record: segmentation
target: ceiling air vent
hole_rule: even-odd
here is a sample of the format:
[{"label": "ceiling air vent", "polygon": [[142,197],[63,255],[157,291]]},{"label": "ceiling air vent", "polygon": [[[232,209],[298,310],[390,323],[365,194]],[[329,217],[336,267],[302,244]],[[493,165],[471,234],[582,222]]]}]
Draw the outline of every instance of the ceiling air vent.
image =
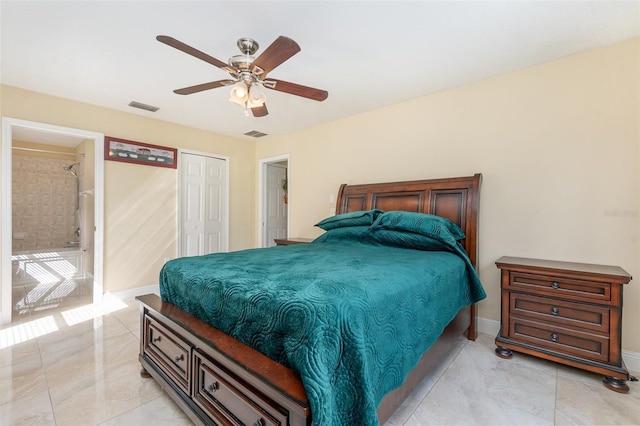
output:
[{"label": "ceiling air vent", "polygon": [[160,109],[158,107],[142,103],[135,101],[131,101],[128,105],[132,107],[141,109],[146,110],[151,112],[155,112]]},{"label": "ceiling air vent", "polygon": [[268,134],[264,133],[258,131],[255,130],[251,131],[244,133],[244,135],[252,137],[259,138],[267,135]]}]

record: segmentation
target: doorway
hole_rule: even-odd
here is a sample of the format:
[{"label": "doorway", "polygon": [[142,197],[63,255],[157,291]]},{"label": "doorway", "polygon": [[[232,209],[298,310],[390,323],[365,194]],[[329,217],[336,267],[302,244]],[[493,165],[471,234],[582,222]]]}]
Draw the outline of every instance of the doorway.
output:
[{"label": "doorway", "polygon": [[[104,137],[101,133],[3,117],[2,122],[2,171],[0,186],[2,190],[1,226],[3,231],[1,240],[2,252],[1,260],[2,270],[1,284],[2,300],[0,315],[0,323],[4,324],[12,322],[13,310],[13,294],[12,283],[15,274],[30,275],[24,272],[28,263],[34,272],[30,278],[48,279],[58,274],[64,277],[74,271],[84,272],[85,267],[92,271],[87,277],[92,295],[90,301],[98,303],[102,302],[103,286],[103,246],[104,190],[103,143]],[[13,192],[12,183],[14,172],[12,156],[16,134],[22,139],[33,139],[31,142],[55,147],[51,151],[56,152],[55,146],[69,146],[85,144],[78,152],[77,161],[65,162],[63,172],[71,176],[87,178],[80,187],[80,178],[73,184],[76,198],[71,208],[74,224],[83,225],[84,231],[64,240],[71,250],[55,250],[56,258],[44,264],[31,263],[29,259],[12,261],[14,237],[20,239],[27,237],[27,232],[13,228]],[[55,291],[64,293],[72,287],[66,285]],[[32,149],[21,145],[22,152]],[[70,257],[73,251],[78,251],[78,256]],[[37,277],[36,271],[46,275]],[[85,215],[80,216],[80,205],[82,210]],[[73,250],[76,244],[79,250]],[[38,255],[37,258],[42,259],[42,255]],[[87,152],[82,151],[87,146]]]},{"label": "doorway", "polygon": [[289,154],[259,160],[259,247],[271,247],[275,245],[274,239],[289,238],[289,206],[288,201],[290,197],[290,158]]}]

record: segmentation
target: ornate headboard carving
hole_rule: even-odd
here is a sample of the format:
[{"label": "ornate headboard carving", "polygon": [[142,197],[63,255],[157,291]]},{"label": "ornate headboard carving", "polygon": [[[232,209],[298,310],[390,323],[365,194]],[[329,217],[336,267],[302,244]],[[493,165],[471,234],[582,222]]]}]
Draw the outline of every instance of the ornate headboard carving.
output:
[{"label": "ornate headboard carving", "polygon": [[355,185],[341,185],[336,202],[336,214],[377,208],[385,211],[400,210],[433,214],[447,218],[461,227],[467,237],[462,243],[473,264],[477,269],[478,251],[478,221],[479,193],[482,175],[478,173],[473,176],[425,180]]}]

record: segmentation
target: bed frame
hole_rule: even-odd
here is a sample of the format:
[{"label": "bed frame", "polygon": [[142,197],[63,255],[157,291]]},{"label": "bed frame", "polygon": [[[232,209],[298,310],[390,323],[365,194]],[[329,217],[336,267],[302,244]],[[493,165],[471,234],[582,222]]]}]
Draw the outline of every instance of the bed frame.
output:
[{"label": "bed frame", "polygon": [[[150,294],[136,298],[140,301],[141,323],[140,359],[143,377],[153,377],[196,424],[247,424],[256,426],[277,425],[310,425],[312,413],[301,381],[298,374],[169,303],[162,302],[157,295]],[[463,245],[473,264],[477,269],[478,253],[478,211],[481,174],[472,176],[440,179],[356,185],[341,184],[336,203],[336,213],[342,213],[377,208],[385,211],[398,210],[428,213],[446,217],[460,226],[466,235]],[[468,340],[476,340],[476,306],[461,309],[407,377],[403,385],[385,396],[378,409],[379,424],[383,425],[420,382],[454,347],[459,336],[466,332]]]}]

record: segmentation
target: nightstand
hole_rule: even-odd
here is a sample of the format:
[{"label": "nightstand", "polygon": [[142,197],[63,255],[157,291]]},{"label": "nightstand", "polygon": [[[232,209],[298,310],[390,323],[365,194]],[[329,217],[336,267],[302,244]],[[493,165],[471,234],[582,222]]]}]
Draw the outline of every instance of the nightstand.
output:
[{"label": "nightstand", "polygon": [[632,379],[622,360],[621,339],[623,284],[628,284],[632,277],[621,267],[510,257],[502,257],[495,263],[501,271],[501,327],[496,339],[496,354],[503,358],[511,358],[513,351],[524,353],[604,375],[603,383],[608,388],[617,392],[626,393],[629,389],[626,381]]},{"label": "nightstand", "polygon": [[298,244],[304,244],[309,243],[314,240],[310,238],[286,238],[284,239],[274,239],[274,243],[275,242],[277,246],[291,245]]}]

